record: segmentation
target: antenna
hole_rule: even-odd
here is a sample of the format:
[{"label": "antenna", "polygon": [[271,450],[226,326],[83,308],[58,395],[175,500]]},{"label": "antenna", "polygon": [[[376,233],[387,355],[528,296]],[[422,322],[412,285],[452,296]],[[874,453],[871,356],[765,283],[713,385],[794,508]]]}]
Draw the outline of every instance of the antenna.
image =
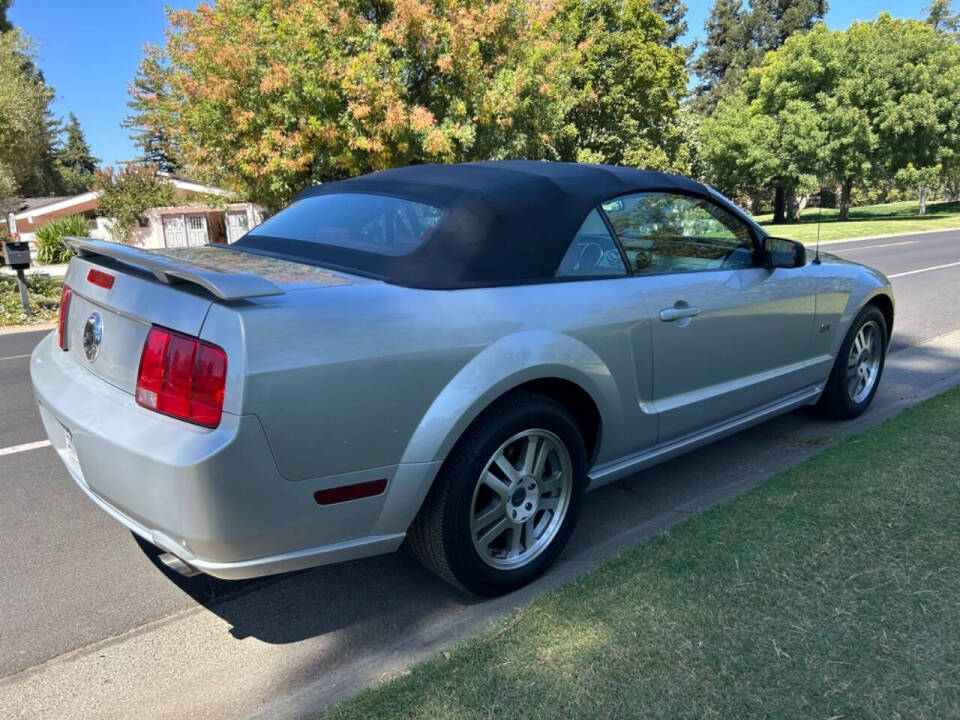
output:
[{"label": "antenna", "polygon": [[815,257],[812,263],[817,265],[821,264],[820,255],[820,235],[822,214],[823,202],[823,187],[821,183],[819,190],[819,201],[818,206],[817,229],[816,246]]}]

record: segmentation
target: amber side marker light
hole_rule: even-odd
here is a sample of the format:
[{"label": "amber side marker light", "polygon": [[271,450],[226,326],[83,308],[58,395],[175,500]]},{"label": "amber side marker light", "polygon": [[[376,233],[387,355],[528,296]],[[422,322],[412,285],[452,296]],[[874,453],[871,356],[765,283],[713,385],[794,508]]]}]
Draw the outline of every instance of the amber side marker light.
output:
[{"label": "amber side marker light", "polygon": [[357,499],[380,495],[384,492],[387,485],[387,478],[317,491],[313,495],[319,505],[329,505]]}]

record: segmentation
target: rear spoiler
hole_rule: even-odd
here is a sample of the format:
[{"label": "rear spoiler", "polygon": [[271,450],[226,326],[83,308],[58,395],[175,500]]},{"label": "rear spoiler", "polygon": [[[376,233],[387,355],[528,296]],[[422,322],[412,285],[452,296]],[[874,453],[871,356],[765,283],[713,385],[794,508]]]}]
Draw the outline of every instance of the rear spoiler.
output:
[{"label": "rear spoiler", "polygon": [[148,270],[159,280],[167,285],[186,282],[201,286],[220,299],[231,300],[284,294],[284,290],[265,278],[249,273],[221,272],[182,262],[170,257],[112,242],[87,238],[63,237],[63,243],[80,258],[98,256],[112,258],[129,265]]}]

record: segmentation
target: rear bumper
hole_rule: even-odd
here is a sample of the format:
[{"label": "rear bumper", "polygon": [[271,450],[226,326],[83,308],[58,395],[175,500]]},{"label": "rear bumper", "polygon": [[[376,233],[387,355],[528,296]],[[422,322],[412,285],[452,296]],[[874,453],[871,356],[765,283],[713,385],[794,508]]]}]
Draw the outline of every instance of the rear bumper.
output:
[{"label": "rear bumper", "polygon": [[[60,351],[52,334],[38,344],[31,359],[31,376],[46,433],[75,481],[94,502],[132,531],[195,568],[224,579],[252,578],[396,550],[436,471],[438,463],[404,464],[294,482],[286,480],[280,473],[257,416],[225,414],[217,429],[204,429],[137,407],[133,396],[95,376],[77,362],[73,354]],[[387,491],[380,496],[320,507],[312,497],[316,490],[387,477]]]}]

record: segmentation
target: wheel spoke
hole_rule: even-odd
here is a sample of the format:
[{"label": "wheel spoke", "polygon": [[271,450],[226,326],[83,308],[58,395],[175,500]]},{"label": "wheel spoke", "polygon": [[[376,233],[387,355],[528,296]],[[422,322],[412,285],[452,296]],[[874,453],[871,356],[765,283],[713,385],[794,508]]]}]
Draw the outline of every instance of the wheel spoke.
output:
[{"label": "wheel spoke", "polygon": [[532,475],[538,479],[542,477],[548,457],[554,448],[552,441],[545,440],[541,445],[532,470]]},{"label": "wheel spoke", "polygon": [[522,471],[523,475],[533,475],[538,451],[545,442],[536,436],[528,436],[527,441]]},{"label": "wheel spoke", "polygon": [[558,506],[560,498],[556,497],[548,497],[546,498],[541,498],[539,502],[539,508],[541,509],[555,511]]},{"label": "wheel spoke", "polygon": [[511,527],[509,543],[507,547],[507,557],[509,558],[518,556],[520,553],[522,548],[521,541],[521,525],[515,525]]},{"label": "wheel spoke", "polygon": [[507,530],[511,525],[507,518],[503,517],[500,521],[495,524],[481,535],[478,539],[478,544],[483,547],[489,550],[489,545]]},{"label": "wheel spoke", "polygon": [[511,487],[516,484],[519,480],[520,475],[511,462],[500,452],[496,458],[495,463],[508,480]]},{"label": "wheel spoke", "polygon": [[486,509],[472,518],[472,526],[475,533],[478,533],[491,524],[495,520],[506,517],[506,510],[501,502],[495,502]]},{"label": "wheel spoke", "polygon": [[535,527],[534,518],[530,517],[523,525],[524,545],[527,548],[531,547],[535,539],[534,531]]},{"label": "wheel spoke", "polygon": [[540,481],[540,489],[542,494],[548,494],[557,489],[560,478],[561,472],[558,472],[544,478]]},{"label": "wheel spoke", "polygon": [[509,487],[501,479],[491,472],[487,470],[482,477],[482,483],[503,499],[506,499],[509,493]]}]

